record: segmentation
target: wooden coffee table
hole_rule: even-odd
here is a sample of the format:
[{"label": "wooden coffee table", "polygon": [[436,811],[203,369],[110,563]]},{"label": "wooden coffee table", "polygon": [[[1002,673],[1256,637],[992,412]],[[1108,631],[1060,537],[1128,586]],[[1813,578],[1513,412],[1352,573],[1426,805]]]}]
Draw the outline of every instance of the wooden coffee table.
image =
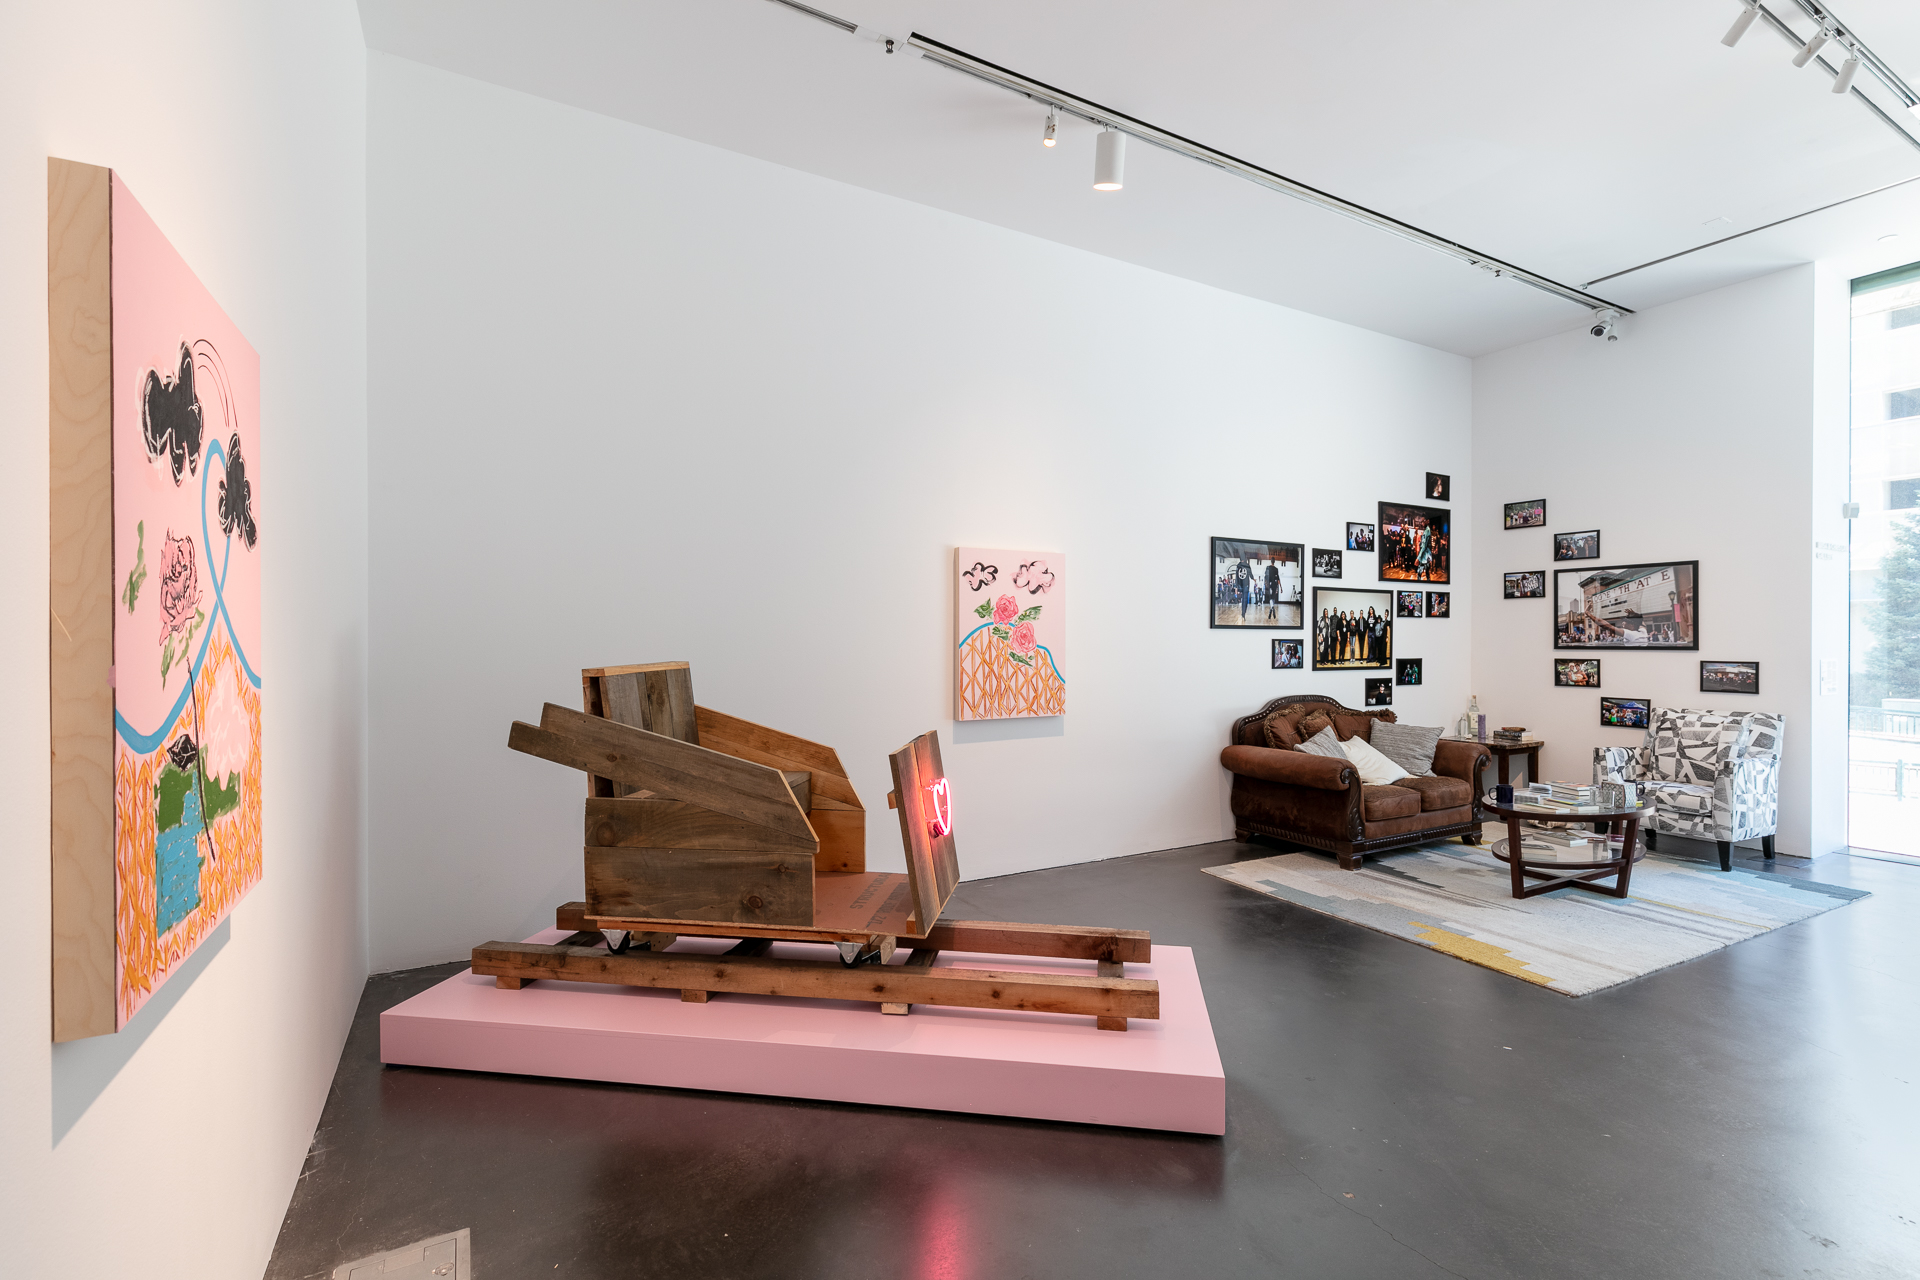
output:
[{"label": "wooden coffee table", "polygon": [[[1639,819],[1653,812],[1651,799],[1635,808],[1616,811],[1569,814],[1544,813],[1498,803],[1491,791],[1480,800],[1480,808],[1507,822],[1508,839],[1493,842],[1488,852],[1510,866],[1513,897],[1524,899],[1570,886],[1623,899],[1628,896],[1631,867],[1646,856],[1637,839]],[[1621,856],[1587,862],[1529,860],[1523,853],[1522,823],[1526,821],[1599,828],[1603,823],[1609,836],[1622,827]],[[1594,882],[1614,878],[1611,888]],[[1536,884],[1527,884],[1528,877],[1542,881]]]}]

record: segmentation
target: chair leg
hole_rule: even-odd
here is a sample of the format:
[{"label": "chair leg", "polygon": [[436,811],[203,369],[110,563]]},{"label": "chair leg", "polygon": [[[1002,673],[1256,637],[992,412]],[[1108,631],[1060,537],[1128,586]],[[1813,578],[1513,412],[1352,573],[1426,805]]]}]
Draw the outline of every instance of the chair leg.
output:
[{"label": "chair leg", "polygon": [[1644,829],[1641,834],[1641,840],[1649,851],[1657,849],[1657,833],[1650,829]]},{"label": "chair leg", "polygon": [[1726,872],[1731,872],[1731,841],[1717,841],[1717,845],[1721,871]]},{"label": "chair leg", "polygon": [[1761,837],[1763,856],[1768,861],[1775,859],[1775,837],[1772,833]]},{"label": "chair leg", "polygon": [[1245,843],[1250,842],[1251,836],[1251,832],[1245,828],[1235,828],[1233,837],[1236,842]]}]

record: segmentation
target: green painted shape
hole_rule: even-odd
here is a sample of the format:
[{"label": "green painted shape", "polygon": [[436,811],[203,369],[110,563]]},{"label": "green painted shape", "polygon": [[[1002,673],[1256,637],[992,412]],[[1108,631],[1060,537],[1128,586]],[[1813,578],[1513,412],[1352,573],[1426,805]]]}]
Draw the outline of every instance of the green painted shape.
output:
[{"label": "green painted shape", "polygon": [[156,832],[164,832],[182,824],[185,799],[194,786],[194,773],[181,771],[169,761],[163,767],[156,785]]},{"label": "green painted shape", "polygon": [[147,574],[147,569],[144,562],[144,520],[136,524],[138,540],[136,562],[129,574],[122,597],[130,614],[134,611],[138,596]]},{"label": "green painted shape", "polygon": [[205,822],[210,823],[223,815],[236,809],[240,800],[240,783],[237,773],[229,773],[224,787],[216,780],[203,787],[206,806]]}]

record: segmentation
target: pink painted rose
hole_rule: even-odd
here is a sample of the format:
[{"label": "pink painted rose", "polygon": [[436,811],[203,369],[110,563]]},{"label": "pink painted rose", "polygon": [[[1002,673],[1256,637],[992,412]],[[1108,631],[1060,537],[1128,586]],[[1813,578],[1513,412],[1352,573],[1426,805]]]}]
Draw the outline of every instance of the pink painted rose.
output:
[{"label": "pink painted rose", "polygon": [[1029,622],[1020,624],[1013,628],[1010,642],[1010,646],[1014,651],[1023,655],[1031,654],[1036,646],[1036,637],[1034,623]]},{"label": "pink painted rose", "polygon": [[169,530],[165,539],[162,558],[161,604],[162,612],[162,639],[190,627],[194,620],[200,597],[194,544],[190,537],[175,538]]},{"label": "pink painted rose", "polygon": [[1012,594],[1000,595],[995,601],[993,609],[993,621],[997,624],[1006,624],[1012,621],[1020,611],[1019,607]]}]

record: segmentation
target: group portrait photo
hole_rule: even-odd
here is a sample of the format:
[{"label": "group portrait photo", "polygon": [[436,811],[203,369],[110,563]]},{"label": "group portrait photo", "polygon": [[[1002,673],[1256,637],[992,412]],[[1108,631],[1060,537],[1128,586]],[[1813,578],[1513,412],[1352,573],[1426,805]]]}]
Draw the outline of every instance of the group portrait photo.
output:
[{"label": "group portrait photo", "polygon": [[1313,604],[1314,669],[1392,669],[1392,591],[1315,588]]}]

